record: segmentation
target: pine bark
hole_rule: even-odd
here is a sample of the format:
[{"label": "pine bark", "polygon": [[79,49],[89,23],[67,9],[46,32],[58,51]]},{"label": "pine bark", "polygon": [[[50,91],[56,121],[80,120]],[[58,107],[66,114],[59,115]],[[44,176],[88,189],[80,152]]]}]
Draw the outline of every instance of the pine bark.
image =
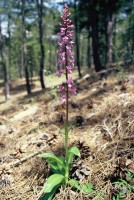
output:
[{"label": "pine bark", "polygon": [[40,71],[39,73],[40,77],[40,81],[42,89],[43,89],[47,88],[45,86],[44,69],[45,55],[45,50],[43,41],[44,37],[43,24],[43,0],[40,0],[40,3],[39,0],[36,0],[37,4],[38,18],[39,34],[40,50],[41,55],[40,62]]},{"label": "pine bark", "polygon": [[92,57],[92,48],[91,43],[92,45],[91,40],[91,28],[89,24],[88,30],[89,32],[88,31],[87,45],[87,65],[89,69],[91,67],[93,58]]},{"label": "pine bark", "polygon": [[9,59],[8,57],[9,61],[9,80],[13,79],[12,78],[12,66],[11,53],[11,26],[10,22],[11,18],[11,14],[9,12],[8,17],[8,30],[9,44],[8,48],[9,54]]},{"label": "pine bark", "polygon": [[80,59],[80,57],[79,53],[80,55],[79,50],[79,41],[78,32],[78,28],[77,13],[76,4],[76,0],[74,0],[74,9],[75,13],[74,17],[75,31],[75,38],[76,52],[76,64],[78,68],[78,73],[79,77],[83,76],[81,74]]},{"label": "pine bark", "polygon": [[8,80],[7,69],[5,57],[4,46],[3,38],[2,33],[1,24],[1,20],[0,22],[0,50],[1,54],[2,66],[4,81],[4,90],[5,100],[8,100],[10,97],[9,83]]},{"label": "pine bark", "polygon": [[90,12],[91,21],[92,33],[92,43],[93,55],[93,59],[95,67],[96,72],[100,71],[101,69],[102,71],[102,66],[100,61],[99,52],[99,37],[98,32],[99,34],[98,27],[98,17],[97,13],[95,9],[92,9]]},{"label": "pine bark", "polygon": [[31,94],[31,88],[29,78],[29,74],[27,60],[26,55],[27,57],[27,53],[26,40],[26,36],[25,21],[25,2],[26,2],[25,0],[21,0],[22,4],[22,66],[24,67],[25,75],[26,84],[26,88],[28,95]]},{"label": "pine bark", "polygon": [[49,66],[50,64],[49,69],[51,73],[52,71],[52,51],[51,42],[50,40],[49,47]]},{"label": "pine bark", "polygon": [[107,66],[111,66],[113,62],[113,38],[114,24],[114,13],[110,11],[109,12],[107,18],[108,18],[107,21]]}]

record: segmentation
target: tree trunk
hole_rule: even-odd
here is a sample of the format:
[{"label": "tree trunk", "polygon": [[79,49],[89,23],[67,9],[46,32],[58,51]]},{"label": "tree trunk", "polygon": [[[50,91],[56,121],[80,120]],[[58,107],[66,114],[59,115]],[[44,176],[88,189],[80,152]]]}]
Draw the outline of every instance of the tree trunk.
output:
[{"label": "tree trunk", "polygon": [[21,78],[23,77],[23,60],[22,62],[23,58],[22,49],[22,43],[21,45],[21,50],[19,56],[18,60],[17,58],[18,66],[18,77]]},{"label": "tree trunk", "polygon": [[80,62],[79,49],[79,44],[78,31],[78,27],[77,16],[76,1],[77,0],[74,0],[74,13],[75,11],[74,17],[75,31],[75,38],[76,52],[76,64],[78,68],[78,73],[79,77],[83,76],[81,74]]},{"label": "tree trunk", "polygon": [[[131,32],[131,36],[132,40],[131,45],[131,54],[133,58],[134,56],[134,22],[133,18],[134,14],[134,0],[132,0],[131,14],[132,16],[130,24],[132,24],[130,26]],[[133,60],[134,62],[134,57]]]},{"label": "tree trunk", "polygon": [[113,62],[113,37],[114,23],[114,15],[110,10],[108,14],[107,30],[107,66],[111,66]]},{"label": "tree trunk", "polygon": [[52,51],[51,42],[50,40],[49,47],[49,63],[50,67],[49,65],[49,71],[52,72]]},{"label": "tree trunk", "polygon": [[45,87],[44,72],[44,66],[45,54],[45,50],[43,40],[44,36],[43,25],[43,0],[40,0],[40,3],[39,0],[36,0],[37,2],[38,19],[39,33],[40,50],[41,54],[40,63],[40,74],[39,72],[40,77],[40,81],[42,89],[43,89],[47,88]]},{"label": "tree trunk", "polygon": [[29,78],[28,66],[27,62],[26,53],[27,55],[26,40],[26,36],[25,21],[25,0],[21,0],[22,2],[22,59],[23,57],[22,62],[23,65],[22,66],[24,67],[25,75],[26,84],[26,88],[28,95],[31,93],[31,88]]},{"label": "tree trunk", "polygon": [[92,15],[90,15],[91,19],[92,33],[92,43],[93,55],[93,59],[95,67],[96,72],[100,71],[101,69],[102,71],[102,66],[100,61],[99,52],[99,43],[98,28],[98,18],[97,14],[95,10],[91,10],[90,14]]},{"label": "tree trunk", "polygon": [[90,68],[92,63],[92,57],[91,54],[92,53],[91,49],[92,51],[91,46],[91,33],[90,32],[91,28],[89,25],[88,29],[89,33],[88,31],[87,45],[87,64],[88,68]]},{"label": "tree trunk", "polygon": [[[23,78],[23,69],[24,65],[23,62],[24,64],[23,52],[22,53],[23,50],[21,48],[21,61],[19,69],[19,78]],[[23,48],[23,45],[22,46]]]},{"label": "tree trunk", "polygon": [[5,59],[5,55],[4,48],[3,39],[1,27],[1,20],[0,23],[0,50],[1,54],[2,66],[3,71],[4,83],[4,88],[5,100],[8,100],[10,97],[9,85],[7,73],[7,68]]},{"label": "tree trunk", "polygon": [[134,56],[134,19],[132,22],[132,28],[131,26],[132,30],[132,38],[131,51],[131,55]]},{"label": "tree trunk", "polygon": [[9,80],[13,79],[12,78],[12,67],[11,54],[11,28],[10,21],[11,15],[9,12],[8,17],[8,30],[9,44],[8,48],[9,54]]},{"label": "tree trunk", "polygon": [[80,39],[80,45],[81,43],[80,48],[80,66],[83,66],[83,59],[84,55],[83,57],[84,52],[83,47],[84,46],[83,43],[83,36],[81,36]]},{"label": "tree trunk", "polygon": [[88,34],[88,38],[86,39],[88,39],[87,44],[87,65],[89,69],[91,64],[90,57],[90,36]]}]

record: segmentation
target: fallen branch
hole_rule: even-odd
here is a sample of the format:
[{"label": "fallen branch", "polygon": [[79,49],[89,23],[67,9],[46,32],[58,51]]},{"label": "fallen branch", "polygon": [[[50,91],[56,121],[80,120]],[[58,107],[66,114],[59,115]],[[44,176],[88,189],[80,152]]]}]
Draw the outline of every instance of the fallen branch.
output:
[{"label": "fallen branch", "polygon": [[38,198],[37,196],[36,200],[40,200],[44,193],[44,188],[43,188],[38,195]]},{"label": "fallen branch", "polygon": [[24,162],[31,158],[32,158],[37,155],[41,153],[43,153],[41,152],[45,149],[44,148],[42,149],[37,152],[31,154],[23,158],[21,158],[21,159],[14,162],[8,164],[8,167],[12,168],[10,167],[15,167]]},{"label": "fallen branch", "polygon": [[118,153],[128,152],[131,151],[133,152],[134,150],[134,148],[129,148],[131,149],[123,149],[117,152]]},{"label": "fallen branch", "polygon": [[125,140],[134,139],[134,136],[128,136],[124,138],[122,139]]},{"label": "fallen branch", "polygon": [[42,144],[43,143],[44,145],[44,141],[42,140],[36,140],[28,142],[28,144]]}]

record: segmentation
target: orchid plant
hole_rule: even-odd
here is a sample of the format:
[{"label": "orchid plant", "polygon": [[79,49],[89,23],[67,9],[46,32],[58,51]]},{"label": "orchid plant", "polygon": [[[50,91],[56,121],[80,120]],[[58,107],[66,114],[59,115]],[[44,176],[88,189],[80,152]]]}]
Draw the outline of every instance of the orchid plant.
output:
[{"label": "orchid plant", "polygon": [[70,75],[72,73],[74,65],[74,53],[72,52],[73,44],[73,26],[72,22],[69,18],[70,15],[68,6],[66,5],[65,5],[63,10],[63,14],[61,17],[62,22],[60,25],[60,33],[58,34],[59,46],[58,54],[59,56],[59,61],[58,63],[59,69],[57,73],[58,77],[59,77],[64,74],[66,82],[64,85],[59,86],[61,96],[61,100],[66,104],[66,110],[65,131],[65,156],[58,157],[51,153],[44,153],[39,155],[39,157],[46,158],[51,168],[51,170],[54,174],[51,175],[47,180],[44,185],[43,189],[45,194],[43,198],[43,200],[51,200],[56,191],[60,185],[61,185],[65,186],[69,184],[79,190],[86,193],[90,193],[93,191],[92,186],[90,183],[85,185],[80,184],[79,182],[73,179],[69,179],[69,174],[71,163],[72,165],[74,155],[80,157],[80,153],[77,147],[72,147],[69,149],[68,141],[69,129],[68,117],[69,111],[68,109],[69,99],[70,94],[75,93],[76,93],[76,88],[72,78]]}]

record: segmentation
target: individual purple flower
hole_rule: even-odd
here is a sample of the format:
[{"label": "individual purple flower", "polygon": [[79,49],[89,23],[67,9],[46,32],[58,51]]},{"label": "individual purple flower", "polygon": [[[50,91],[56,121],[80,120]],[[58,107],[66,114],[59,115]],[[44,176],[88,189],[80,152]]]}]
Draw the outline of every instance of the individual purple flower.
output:
[{"label": "individual purple flower", "polygon": [[69,87],[69,92],[71,93],[75,93],[76,95],[76,89],[75,85],[71,85],[70,89]]},{"label": "individual purple flower", "polygon": [[70,94],[71,93],[75,93],[76,95],[76,88],[72,78],[70,76],[67,80],[67,82]]},{"label": "individual purple flower", "polygon": [[72,77],[69,77],[67,80],[67,82],[68,86],[72,84],[74,84]]},{"label": "individual purple flower", "polygon": [[68,77],[68,74],[71,74],[74,66],[74,53],[72,52],[73,44],[74,44],[73,39],[73,29],[72,31],[73,26],[72,22],[69,18],[70,15],[68,6],[66,5],[65,5],[63,10],[63,14],[61,17],[62,23],[58,24],[60,25],[60,33],[58,33],[58,40],[59,48],[58,53],[59,57],[58,66],[59,64],[59,69],[57,73],[58,77],[59,77],[63,74],[65,74],[66,79],[66,83],[65,86],[61,86],[59,87],[62,101],[68,100],[67,99],[68,95],[74,93],[76,94],[76,88],[74,83],[72,77]]},{"label": "individual purple flower", "polygon": [[69,39],[66,35],[64,38],[63,36],[62,42],[63,40],[63,44],[67,44]]},{"label": "individual purple flower", "polygon": [[66,95],[61,95],[61,99],[63,103],[66,101]]},{"label": "individual purple flower", "polygon": [[65,93],[65,88],[62,84],[61,86],[59,86],[60,91],[62,94]]},{"label": "individual purple flower", "polygon": [[60,28],[60,34],[64,36],[65,34],[66,28]]},{"label": "individual purple flower", "polygon": [[66,66],[66,68],[69,74],[73,73],[72,72],[72,66]]}]

